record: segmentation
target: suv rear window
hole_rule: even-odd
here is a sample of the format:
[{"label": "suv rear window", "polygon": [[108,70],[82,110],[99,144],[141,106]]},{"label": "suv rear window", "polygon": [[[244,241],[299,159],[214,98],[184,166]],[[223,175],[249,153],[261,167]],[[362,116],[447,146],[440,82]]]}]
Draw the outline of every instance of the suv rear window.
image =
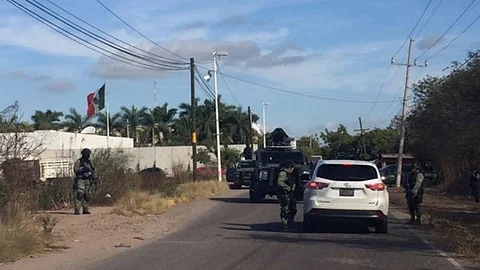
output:
[{"label": "suv rear window", "polygon": [[326,164],[319,167],[317,171],[317,177],[337,181],[362,181],[374,179],[378,178],[377,172],[374,167],[365,165],[352,165],[330,164]]}]

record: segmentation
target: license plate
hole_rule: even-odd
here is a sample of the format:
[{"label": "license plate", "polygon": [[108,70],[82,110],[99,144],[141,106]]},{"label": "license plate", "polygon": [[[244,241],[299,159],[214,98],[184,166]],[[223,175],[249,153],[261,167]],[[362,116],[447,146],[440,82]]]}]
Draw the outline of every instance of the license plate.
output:
[{"label": "license plate", "polygon": [[339,195],[342,196],[354,196],[354,189],[340,189]]}]

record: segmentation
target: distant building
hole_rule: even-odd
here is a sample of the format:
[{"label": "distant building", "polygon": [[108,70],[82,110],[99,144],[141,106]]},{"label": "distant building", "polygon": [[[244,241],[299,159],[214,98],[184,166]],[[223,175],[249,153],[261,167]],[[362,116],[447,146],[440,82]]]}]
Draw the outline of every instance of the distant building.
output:
[{"label": "distant building", "polygon": [[[22,137],[22,143],[29,149],[36,148],[27,159],[31,160],[35,160],[39,162],[39,166],[35,166],[41,171],[37,173],[43,181],[49,178],[64,177],[68,177],[72,176],[73,163],[80,155],[80,150],[84,148],[96,149],[101,148],[107,148],[107,137],[101,135],[91,134],[75,133],[59,131],[42,130],[38,131],[13,134],[1,134],[4,138],[16,135]],[[117,137],[109,136],[108,145],[112,148],[119,148],[126,149],[133,148],[133,139],[129,138]]]}]

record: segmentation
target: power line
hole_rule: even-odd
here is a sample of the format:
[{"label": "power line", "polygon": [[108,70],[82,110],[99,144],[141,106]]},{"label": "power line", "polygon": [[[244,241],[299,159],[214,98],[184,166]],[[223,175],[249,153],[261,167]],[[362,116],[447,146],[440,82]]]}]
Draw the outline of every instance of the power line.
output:
[{"label": "power line", "polygon": [[456,24],[470,8],[474,3],[477,0],[472,0],[470,3],[457,18],[443,34],[432,44],[422,53],[416,58],[418,59],[424,55],[431,49],[447,34]]},{"label": "power line", "polygon": [[442,4],[443,0],[440,0],[437,5],[434,9],[433,11],[428,18],[425,23],[419,31],[416,36],[415,39],[417,39],[426,27],[430,21],[433,17],[436,12],[440,6]]},{"label": "power line", "polygon": [[[388,65],[388,67],[382,82],[380,87],[377,93],[375,100],[375,102],[378,101],[378,99],[383,89],[388,76],[389,72],[391,68],[391,65]],[[368,118],[373,110],[375,106],[375,103],[373,103],[368,113],[367,114],[366,118]]]},{"label": "power line", "polygon": [[[239,106],[241,106],[239,102],[233,93],[232,89],[231,89],[226,80],[223,74],[219,72],[224,83],[227,88],[227,89],[235,102]],[[220,67],[221,66],[217,64],[219,71],[221,70]]]},{"label": "power line", "polygon": [[392,57],[393,58],[397,57],[396,56],[401,50],[405,45],[406,43],[409,39],[415,30],[418,25],[425,14],[432,1],[433,0],[429,0],[429,1],[423,11],[421,15],[418,19],[414,26],[407,37],[406,38],[400,47]]},{"label": "power line", "polygon": [[190,60],[185,57],[175,53],[169,50],[158,43],[152,40],[142,33],[136,29],[130,24],[124,20],[112,10],[105,5],[102,1],[98,0],[96,0],[101,6],[114,16],[131,29],[138,34],[149,41],[153,44],[159,47],[169,53],[185,60]]},{"label": "power line", "polygon": [[215,94],[213,90],[211,89],[210,85],[206,82],[201,74],[198,70],[196,66],[195,67],[195,72],[197,76],[197,78],[196,76],[197,81],[205,92],[210,98],[215,99]]},{"label": "power line", "polygon": [[144,50],[126,42],[106,32],[91,24],[62,7],[50,0],[45,0],[59,9],[66,13],[85,24],[115,40],[119,42],[143,52],[152,56],[168,62],[168,63],[175,64],[185,64],[185,62],[178,62],[175,60],[162,56],[152,53],[146,50]]},{"label": "power line", "polygon": [[[6,0],[11,4],[34,19],[38,21],[51,29],[56,32],[73,41],[78,44],[109,58],[135,67],[158,71],[163,70],[172,70],[157,66],[154,66],[136,61],[136,60],[124,57],[120,55],[115,55],[115,58],[113,53],[90,42],[68,31],[53,23],[29,9],[14,0]],[[108,54],[101,52],[102,50],[110,54]],[[80,42],[79,40],[83,41],[84,43]],[[138,64],[136,65],[132,63]]]},{"label": "power line", "polygon": [[461,36],[472,26],[480,19],[480,15],[479,15],[461,32],[453,39],[447,44],[442,48],[434,54],[426,59],[429,60],[435,57],[442,52],[452,44]]},{"label": "power line", "polygon": [[317,99],[332,101],[340,102],[353,103],[362,103],[366,104],[377,103],[390,103],[393,101],[379,101],[373,102],[375,101],[358,100],[346,99],[334,98],[319,96],[308,94],[296,92],[289,90],[276,87],[269,86],[251,81],[227,74],[222,72],[223,75],[230,78],[246,83],[260,87],[276,91],[290,94],[300,96],[312,98]]},{"label": "power line", "polygon": [[27,2],[59,21],[70,27],[91,38],[107,46],[117,50],[128,55],[156,65],[175,70],[180,69],[186,69],[184,68],[178,68],[177,65],[168,63],[162,60],[153,59],[153,58],[140,55],[136,54],[136,53],[122,47],[115,43],[105,39],[98,35],[72,22],[60,15],[48,8],[39,3],[35,0],[32,0],[38,4],[38,5],[29,0],[26,0]]}]

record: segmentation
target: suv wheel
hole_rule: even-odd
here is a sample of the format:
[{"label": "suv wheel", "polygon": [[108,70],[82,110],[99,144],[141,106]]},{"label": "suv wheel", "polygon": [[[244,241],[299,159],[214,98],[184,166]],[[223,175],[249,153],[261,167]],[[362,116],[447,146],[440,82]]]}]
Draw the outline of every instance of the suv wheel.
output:
[{"label": "suv wheel", "polygon": [[378,233],[384,234],[388,233],[388,217],[384,217],[376,224],[376,228],[375,232]]},{"label": "suv wheel", "polygon": [[241,185],[237,184],[232,184],[231,187],[231,189],[240,189],[241,187]]}]

